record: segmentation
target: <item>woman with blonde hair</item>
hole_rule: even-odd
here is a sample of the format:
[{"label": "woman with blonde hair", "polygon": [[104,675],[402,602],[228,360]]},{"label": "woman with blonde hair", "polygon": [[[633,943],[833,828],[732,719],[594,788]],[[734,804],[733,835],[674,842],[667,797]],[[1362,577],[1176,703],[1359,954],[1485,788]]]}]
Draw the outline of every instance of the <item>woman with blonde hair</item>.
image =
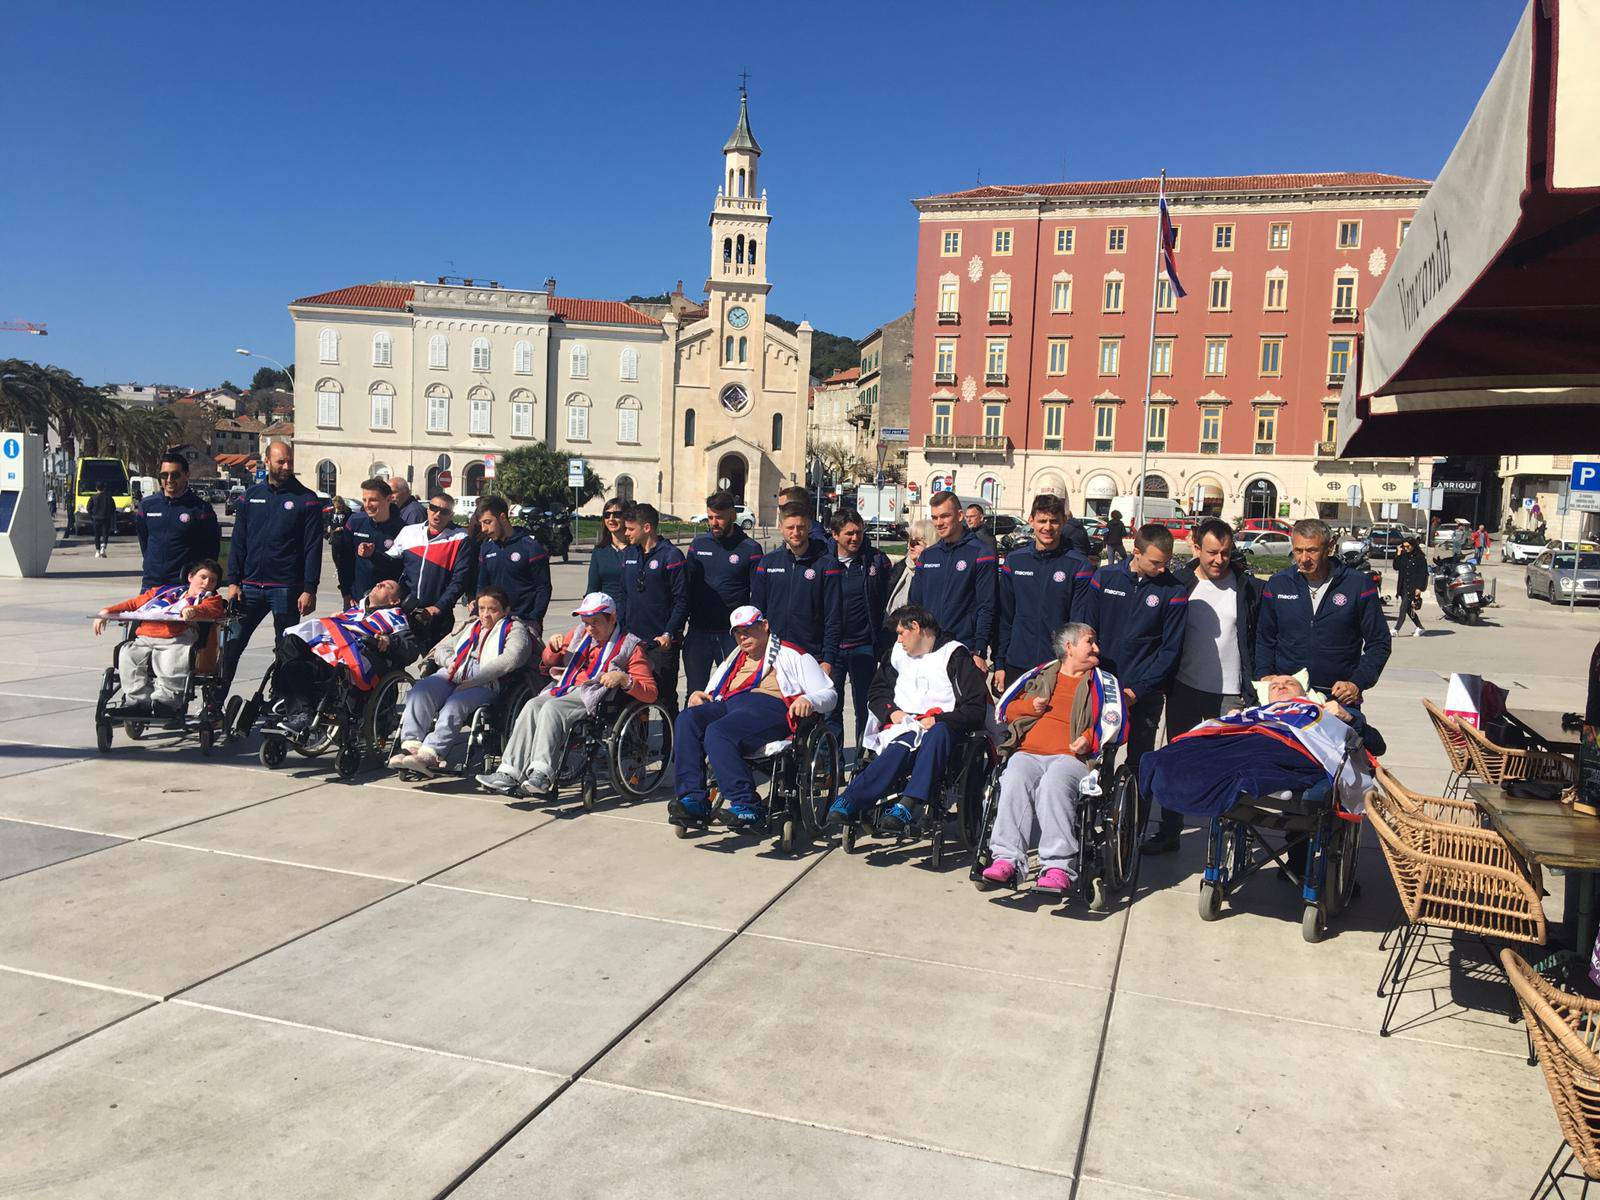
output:
[{"label": "woman with blonde hair", "polygon": [[891,617],[898,609],[909,603],[909,592],[915,573],[915,566],[925,548],[939,537],[931,519],[923,518],[909,523],[907,534],[907,551],[904,557],[895,564],[891,571],[884,629],[879,641],[880,654],[896,636]]}]

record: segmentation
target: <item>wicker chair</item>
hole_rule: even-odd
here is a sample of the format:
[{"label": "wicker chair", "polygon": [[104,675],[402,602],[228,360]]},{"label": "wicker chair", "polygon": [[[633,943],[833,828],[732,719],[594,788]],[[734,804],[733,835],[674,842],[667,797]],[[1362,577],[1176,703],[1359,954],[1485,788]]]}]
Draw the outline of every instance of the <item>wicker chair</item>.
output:
[{"label": "wicker chair", "polygon": [[[1514,989],[1550,1092],[1563,1139],[1533,1194],[1534,1200],[1562,1193],[1561,1179],[1583,1180],[1582,1195],[1587,1196],[1589,1181],[1600,1180],[1600,1053],[1600,1002],[1557,989],[1535,972],[1525,959],[1510,949],[1501,950],[1500,961]],[[1575,1160],[1581,1175],[1570,1170]]]},{"label": "wicker chair", "polygon": [[[1502,836],[1490,829],[1430,819],[1409,793],[1386,771],[1370,796],[1367,813],[1377,834],[1400,899],[1402,925],[1379,982],[1377,994],[1389,998],[1379,1035],[1388,1036],[1401,998],[1429,943],[1451,943],[1451,930],[1470,934],[1494,956],[1490,940],[1542,945],[1547,935],[1539,871],[1523,862]],[[1434,956],[1430,965],[1441,966],[1445,963]]]},{"label": "wicker chair", "polygon": [[1458,720],[1448,715],[1430,700],[1423,698],[1422,703],[1443,746],[1452,771],[1444,787],[1444,795],[1449,796],[1457,795],[1477,776],[1465,738],[1460,729]]},{"label": "wicker chair", "polygon": [[1434,796],[1412,791],[1385,769],[1380,762],[1375,764],[1375,772],[1379,785],[1385,792],[1388,798],[1414,816],[1429,821],[1472,828],[1482,827],[1484,823],[1482,811],[1471,801],[1442,796]]},{"label": "wicker chair", "polygon": [[[1468,722],[1461,721],[1457,726],[1465,740],[1474,771],[1486,782],[1496,785],[1525,780],[1557,783],[1562,785],[1566,793],[1570,793],[1575,783],[1575,769],[1572,761],[1560,755],[1534,750],[1511,749],[1499,746],[1492,742],[1479,730]],[[1563,794],[1563,801],[1568,800],[1570,796]]]}]

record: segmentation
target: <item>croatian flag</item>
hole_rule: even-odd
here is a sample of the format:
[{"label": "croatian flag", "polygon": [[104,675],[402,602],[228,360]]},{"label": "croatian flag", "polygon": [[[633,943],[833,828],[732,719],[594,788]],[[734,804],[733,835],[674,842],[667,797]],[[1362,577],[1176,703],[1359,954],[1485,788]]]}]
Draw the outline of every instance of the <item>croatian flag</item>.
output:
[{"label": "croatian flag", "polygon": [[1176,297],[1183,298],[1186,293],[1180,282],[1175,268],[1174,255],[1176,243],[1176,234],[1171,221],[1167,204],[1163,195],[1159,202],[1160,233],[1163,265]]}]

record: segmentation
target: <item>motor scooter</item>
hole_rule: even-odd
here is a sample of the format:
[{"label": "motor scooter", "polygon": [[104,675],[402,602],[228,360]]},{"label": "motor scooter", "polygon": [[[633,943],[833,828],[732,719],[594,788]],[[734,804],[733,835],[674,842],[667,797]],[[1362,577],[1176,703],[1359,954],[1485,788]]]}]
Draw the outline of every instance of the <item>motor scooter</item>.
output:
[{"label": "motor scooter", "polygon": [[1433,591],[1441,611],[1446,617],[1463,623],[1476,624],[1480,622],[1486,601],[1484,580],[1475,565],[1456,552],[1438,555],[1433,564]]},{"label": "motor scooter", "polygon": [[1380,604],[1387,603],[1388,598],[1382,591],[1382,573],[1373,569],[1370,560],[1370,542],[1364,538],[1345,538],[1338,543],[1337,554],[1339,559],[1344,565],[1362,572],[1370,578],[1379,596]]}]

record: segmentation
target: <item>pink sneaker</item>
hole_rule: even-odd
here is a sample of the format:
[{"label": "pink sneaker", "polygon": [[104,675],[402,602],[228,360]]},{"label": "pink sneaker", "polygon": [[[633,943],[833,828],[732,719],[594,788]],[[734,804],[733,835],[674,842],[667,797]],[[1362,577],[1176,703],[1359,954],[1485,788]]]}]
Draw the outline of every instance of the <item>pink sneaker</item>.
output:
[{"label": "pink sneaker", "polygon": [[1016,876],[1016,867],[1010,860],[998,859],[983,871],[976,884],[979,890],[986,891],[1012,886]]},{"label": "pink sneaker", "polygon": [[1041,873],[1035,884],[1035,890],[1044,893],[1056,895],[1064,895],[1070,890],[1071,881],[1066,871],[1060,868],[1048,868]]}]

